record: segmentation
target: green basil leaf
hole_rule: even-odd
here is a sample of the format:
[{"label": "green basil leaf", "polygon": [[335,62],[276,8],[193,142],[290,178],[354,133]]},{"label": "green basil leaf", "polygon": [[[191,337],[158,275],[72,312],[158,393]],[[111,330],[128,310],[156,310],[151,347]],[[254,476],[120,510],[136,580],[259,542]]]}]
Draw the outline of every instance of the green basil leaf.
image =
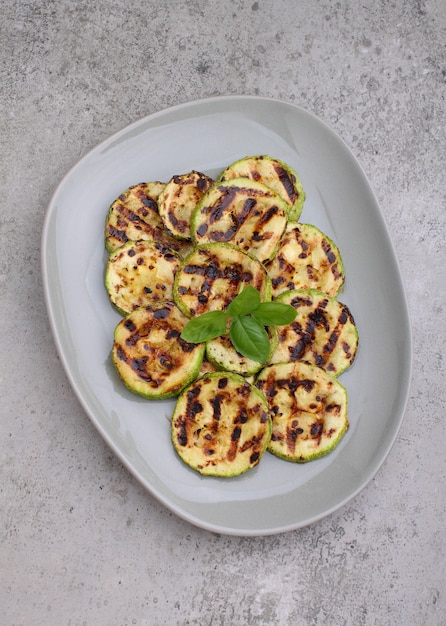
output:
[{"label": "green basil leaf", "polygon": [[226,312],[222,311],[210,311],[194,318],[189,321],[183,329],[180,336],[184,340],[191,343],[199,343],[207,341],[220,336],[225,333],[227,316]]},{"label": "green basil leaf", "polygon": [[234,319],[230,327],[230,336],[232,344],[240,354],[257,362],[265,363],[269,356],[271,348],[269,338],[267,332],[262,324],[250,316],[242,316]]},{"label": "green basil leaf", "polygon": [[239,293],[230,303],[226,311],[229,316],[234,317],[238,315],[246,315],[252,313],[260,304],[261,299],[259,291],[251,285],[247,285],[244,290]]},{"label": "green basil leaf", "polygon": [[297,312],[293,306],[278,302],[266,302],[260,304],[256,310],[252,312],[252,316],[259,322],[264,325],[275,325],[279,326],[289,324],[295,319]]}]

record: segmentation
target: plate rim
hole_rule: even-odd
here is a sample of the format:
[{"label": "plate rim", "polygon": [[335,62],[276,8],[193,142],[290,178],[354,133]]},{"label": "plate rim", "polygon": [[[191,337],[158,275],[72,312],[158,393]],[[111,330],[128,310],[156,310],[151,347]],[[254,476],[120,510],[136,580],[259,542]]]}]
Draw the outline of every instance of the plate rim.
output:
[{"label": "plate rim", "polygon": [[[53,339],[58,354],[71,387],[86,414],[109,447],[129,472],[150,494],[181,519],[210,532],[235,536],[264,536],[289,532],[311,525],[339,510],[361,493],[373,479],[386,460],[395,443],[407,409],[411,385],[413,368],[413,341],[410,314],[404,280],[400,265],[388,226],[374,191],[361,164],[345,141],[324,121],[311,111],[293,103],[267,96],[229,94],[201,98],[173,105],[150,113],[128,124],[95,145],[77,160],[66,172],[54,189],[44,217],[41,239],[41,271],[45,303]],[[406,373],[404,389],[399,392],[399,416],[393,419],[394,429],[392,436],[385,439],[386,443],[374,466],[358,484],[357,488],[332,506],[300,522],[279,525],[266,529],[255,529],[230,527],[204,520],[200,517],[175,506],[168,498],[148,484],[100,424],[77,384],[60,340],[60,331],[56,323],[49,280],[49,273],[47,253],[50,235],[49,226],[51,219],[57,212],[56,200],[67,181],[83,163],[108,145],[121,137],[151,121],[182,110],[206,104],[230,102],[236,103],[243,101],[264,102],[271,105],[285,106],[311,118],[340,143],[355,163],[376,205],[377,215],[387,236],[396,272],[399,279],[399,296],[404,307],[405,321],[407,327],[406,350],[410,362],[406,363]]]}]

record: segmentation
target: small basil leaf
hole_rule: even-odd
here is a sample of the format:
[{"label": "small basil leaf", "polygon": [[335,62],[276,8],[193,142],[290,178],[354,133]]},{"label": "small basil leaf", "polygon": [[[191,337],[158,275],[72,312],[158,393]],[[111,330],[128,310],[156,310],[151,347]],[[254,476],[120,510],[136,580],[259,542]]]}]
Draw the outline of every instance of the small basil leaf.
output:
[{"label": "small basil leaf", "polygon": [[277,302],[266,302],[260,304],[256,310],[252,312],[252,316],[260,323],[266,325],[277,325],[279,326],[289,324],[295,319],[297,312],[293,306]]},{"label": "small basil leaf", "polygon": [[207,341],[217,337],[225,333],[227,316],[224,311],[210,311],[194,318],[189,321],[183,329],[180,336],[184,340],[190,343],[199,343]]},{"label": "small basil leaf", "polygon": [[261,300],[259,291],[251,285],[247,285],[230,303],[226,311],[229,316],[234,317],[238,315],[246,315],[252,313],[259,305]]},{"label": "small basil leaf", "polygon": [[250,316],[242,316],[234,319],[230,327],[230,336],[232,344],[240,354],[257,362],[265,363],[269,356],[271,348],[269,338],[267,332],[261,323]]}]

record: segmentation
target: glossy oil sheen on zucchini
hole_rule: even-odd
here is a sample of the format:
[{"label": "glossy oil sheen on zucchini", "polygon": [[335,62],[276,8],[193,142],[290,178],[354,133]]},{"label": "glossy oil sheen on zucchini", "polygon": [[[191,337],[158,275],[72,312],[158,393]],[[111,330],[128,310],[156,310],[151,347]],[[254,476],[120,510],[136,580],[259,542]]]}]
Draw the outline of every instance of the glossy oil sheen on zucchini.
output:
[{"label": "glossy oil sheen on zucchini", "polygon": [[348,307],[322,292],[315,290],[293,290],[281,294],[276,300],[292,306],[297,310],[296,319],[290,324],[278,328],[278,345],[271,358],[271,363],[302,360],[313,363],[334,375],[339,375],[353,363],[358,348],[358,334],[354,320]]},{"label": "glossy oil sheen on zucchini", "polygon": [[213,179],[202,173],[194,170],[188,173],[174,176],[170,180],[159,195],[158,204],[159,213],[168,231],[174,236],[178,238],[187,240],[191,238],[190,224],[191,214],[205,193],[214,183]]},{"label": "glossy oil sheen on zucchini", "polygon": [[280,160],[264,155],[257,156],[247,156],[237,161],[226,168],[219,177],[219,181],[228,180],[241,177],[248,178],[262,183],[269,187],[285,200],[287,204],[288,217],[290,221],[297,221],[302,211],[305,198],[305,193],[303,189],[302,184],[295,170],[289,165]]},{"label": "glossy oil sheen on zucchini", "polygon": [[158,211],[157,199],[166,184],[159,182],[144,182],[127,188],[111,205],[106,216],[105,233],[105,246],[110,253],[128,241],[146,239],[158,241],[176,250],[181,250],[181,244],[167,232]]},{"label": "glossy oil sheen on zucchini", "polygon": [[287,223],[287,205],[277,194],[264,185],[246,178],[240,178],[221,182],[215,185],[205,194],[192,215],[191,229],[193,238],[197,244],[218,243],[230,243],[251,254],[263,262],[273,258]]},{"label": "glossy oil sheen on zucchini", "polygon": [[139,240],[135,242],[131,241],[116,249],[110,256],[107,264],[105,276],[105,285],[111,301],[120,312],[124,315],[143,305],[158,301],[173,301],[173,287],[174,277],[180,263],[180,257],[175,251],[159,242]]},{"label": "glossy oil sheen on zucchini", "polygon": [[295,224],[291,223],[287,227],[275,257],[267,266],[269,274],[272,280],[273,292],[273,297],[277,297],[281,293],[294,289],[316,289],[324,292],[331,296],[336,296],[344,282],[344,269],[340,253],[334,242],[315,226],[308,224]]},{"label": "glossy oil sheen on zucchini", "polygon": [[172,302],[162,302],[140,307],[119,322],[115,329],[112,356],[115,366],[124,384],[133,392],[149,399],[161,399],[175,396],[198,375],[204,355],[205,345],[188,343],[181,339],[180,334],[188,320]]},{"label": "glossy oil sheen on zucchini", "polygon": [[264,266],[256,259],[230,244],[211,244],[199,246],[185,258],[176,274],[174,285],[174,298],[177,305],[184,313],[190,317],[199,315],[212,310],[225,310],[234,297],[248,284],[252,285],[260,292],[262,301],[267,301],[271,299],[271,281]]},{"label": "glossy oil sheen on zucchini", "polygon": [[272,435],[268,448],[270,452],[283,459],[300,463],[311,461],[325,455],[334,449],[339,443],[349,426],[347,414],[347,392],[338,380],[317,366],[303,362],[272,364],[264,368],[257,378],[256,385],[266,397],[270,408],[273,425]]},{"label": "glossy oil sheen on zucchini", "polygon": [[271,436],[271,421],[267,402],[262,393],[240,376],[225,372],[208,374],[196,380],[182,392],[177,401],[172,420],[172,440],[175,450],[183,461],[192,468],[204,475],[229,477],[239,475],[256,466],[265,452]]}]

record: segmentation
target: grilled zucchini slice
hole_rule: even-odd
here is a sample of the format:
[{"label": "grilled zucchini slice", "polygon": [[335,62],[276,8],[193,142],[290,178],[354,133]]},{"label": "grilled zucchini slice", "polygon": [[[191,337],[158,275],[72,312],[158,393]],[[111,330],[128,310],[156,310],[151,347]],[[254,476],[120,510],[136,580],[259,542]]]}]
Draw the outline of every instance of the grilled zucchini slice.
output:
[{"label": "grilled zucchini slice", "polygon": [[338,380],[317,366],[303,362],[272,364],[263,369],[256,381],[256,385],[266,397],[269,404],[273,425],[271,438],[268,449],[271,453],[285,460],[302,463],[314,460],[331,452],[338,444],[349,427],[347,412],[347,392]]},{"label": "grilled zucchini slice", "polygon": [[233,180],[223,181],[213,186],[204,196],[192,214],[191,225],[192,236],[196,244],[203,244],[221,242],[234,244],[244,251],[251,254],[263,262],[269,260],[274,256],[287,223],[287,205],[276,193],[261,183],[245,178],[238,178]]},{"label": "grilled zucchini slice", "polygon": [[204,194],[213,184],[214,180],[202,173],[194,170],[188,173],[173,176],[161,192],[158,199],[158,210],[166,228],[172,235],[180,239],[191,240],[190,222],[192,212],[201,199]]},{"label": "grilled zucchini slice", "polygon": [[[246,377],[252,376],[260,370],[263,366],[262,364],[246,357],[240,354],[234,347],[231,341],[229,334],[226,334],[211,340],[206,343],[206,357],[210,363],[214,365],[219,370],[223,370],[233,372]],[[270,357],[278,344],[277,331],[275,327],[269,327],[268,331],[271,347]]]},{"label": "grilled zucchini slice", "polygon": [[105,246],[108,252],[112,252],[128,241],[134,241],[144,239],[159,241],[177,251],[181,250],[181,244],[167,232],[158,211],[157,199],[166,184],[157,181],[155,182],[145,182],[134,185],[125,190],[111,205],[107,213],[105,227]]},{"label": "grilled zucchini slice", "polygon": [[318,228],[310,224],[297,224],[289,223],[279,246],[276,256],[267,266],[273,284],[273,297],[277,297],[280,293],[295,289],[316,289],[324,292],[331,296],[336,296],[344,283],[344,268],[339,250],[333,241]]},{"label": "grilled zucchini slice", "polygon": [[352,315],[348,307],[322,292],[315,290],[292,290],[282,294],[275,300],[294,306],[297,311],[297,316],[291,324],[278,328],[278,345],[271,358],[271,363],[295,361],[308,361],[337,376],[347,369],[353,362],[358,348],[358,332]]},{"label": "grilled zucchini slice", "polygon": [[264,155],[247,156],[237,161],[226,168],[219,177],[218,181],[230,180],[241,177],[248,178],[262,183],[269,187],[285,200],[288,207],[288,217],[290,221],[297,221],[300,217],[305,199],[305,193],[303,189],[302,184],[295,170],[287,164],[280,160]]},{"label": "grilled zucchini slice", "polygon": [[160,242],[139,240],[135,242],[130,241],[111,253],[107,265],[105,275],[105,286],[111,301],[121,314],[125,315],[139,307],[156,301],[173,300],[173,288],[174,276],[180,264],[180,258],[177,253]]},{"label": "grilled zucchini slice", "polygon": [[174,300],[182,312],[191,317],[213,310],[225,310],[234,297],[248,284],[254,286],[260,293],[262,301],[271,301],[271,281],[263,264],[253,257],[230,244],[220,243],[199,246],[184,259],[176,274],[174,284]]},{"label": "grilled zucchini slice", "polygon": [[227,477],[237,476],[256,466],[265,452],[271,436],[271,421],[267,402],[262,393],[242,377],[231,373],[222,372],[207,374],[191,383],[179,396],[172,418],[172,442],[177,453],[186,464],[203,475]]},{"label": "grilled zucchini slice", "polygon": [[174,397],[197,376],[200,370],[204,354],[205,344],[191,344],[181,339],[180,334],[188,320],[172,302],[160,302],[138,308],[118,323],[115,329],[112,356],[116,368],[122,380],[129,390],[148,399],[160,399]]}]

